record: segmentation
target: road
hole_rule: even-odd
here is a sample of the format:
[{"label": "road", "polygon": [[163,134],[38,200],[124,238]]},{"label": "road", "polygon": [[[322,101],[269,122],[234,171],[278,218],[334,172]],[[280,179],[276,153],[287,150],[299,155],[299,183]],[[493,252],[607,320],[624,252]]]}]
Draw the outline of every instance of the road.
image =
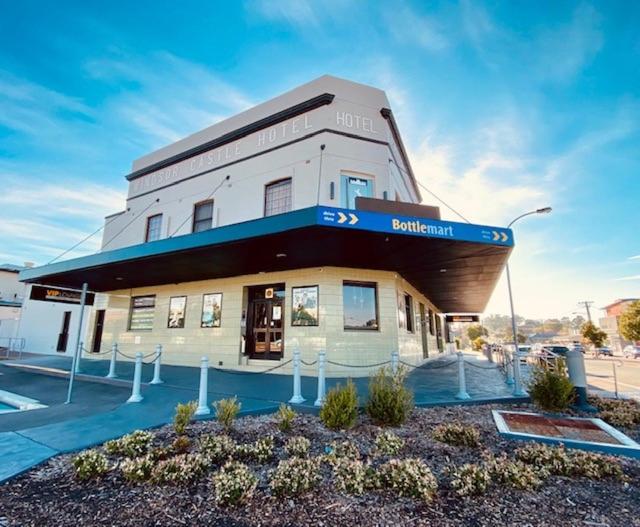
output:
[{"label": "road", "polygon": [[603,359],[598,359],[586,358],[585,363],[589,388],[594,391],[599,391],[597,390],[615,393],[615,384],[613,366],[615,364],[619,393],[640,399],[640,359],[634,359],[613,358]]}]

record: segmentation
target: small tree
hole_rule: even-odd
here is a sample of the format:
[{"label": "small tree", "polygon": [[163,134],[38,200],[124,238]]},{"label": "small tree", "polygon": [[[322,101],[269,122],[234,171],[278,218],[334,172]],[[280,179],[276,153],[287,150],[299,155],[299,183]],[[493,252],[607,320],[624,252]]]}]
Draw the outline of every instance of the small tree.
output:
[{"label": "small tree", "polygon": [[526,343],[528,337],[527,336],[520,333],[517,333],[517,339],[519,344],[523,344]]},{"label": "small tree", "polygon": [[640,300],[637,300],[630,305],[622,314],[619,321],[619,329],[622,336],[626,339],[632,341],[640,341]]},{"label": "small tree", "polygon": [[484,327],[479,324],[475,324],[467,327],[467,334],[470,340],[474,341],[478,338],[485,336],[488,336],[488,330]]},{"label": "small tree", "polygon": [[596,348],[602,347],[607,339],[607,334],[602,330],[589,321],[583,324],[581,331],[582,336],[585,340],[589,342]]},{"label": "small tree", "polygon": [[482,337],[478,337],[472,341],[472,346],[475,351],[481,351],[483,346],[486,342]]}]

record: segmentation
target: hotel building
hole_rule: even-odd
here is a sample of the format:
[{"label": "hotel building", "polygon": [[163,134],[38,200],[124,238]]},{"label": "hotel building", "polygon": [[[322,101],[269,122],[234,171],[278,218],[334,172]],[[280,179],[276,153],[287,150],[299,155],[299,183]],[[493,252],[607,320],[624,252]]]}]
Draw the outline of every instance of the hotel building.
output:
[{"label": "hotel building", "polygon": [[[442,221],[437,207],[421,205],[421,192],[384,91],[326,75],[136,160],[127,178],[129,186],[125,209],[106,218],[100,253],[22,271],[21,281],[76,289],[86,282],[90,291],[98,293],[91,311],[85,346],[92,351],[106,350],[114,341],[126,352],[149,351],[162,343],[164,363],[196,366],[203,355],[215,366],[252,369],[290,359],[296,346],[306,361],[313,360],[319,350],[326,350],[328,360],[355,366],[384,362],[395,349],[403,360],[415,364],[444,351],[447,335],[446,313],[482,313],[514,245],[510,229]],[[364,372],[330,365],[329,375],[355,374]]]}]

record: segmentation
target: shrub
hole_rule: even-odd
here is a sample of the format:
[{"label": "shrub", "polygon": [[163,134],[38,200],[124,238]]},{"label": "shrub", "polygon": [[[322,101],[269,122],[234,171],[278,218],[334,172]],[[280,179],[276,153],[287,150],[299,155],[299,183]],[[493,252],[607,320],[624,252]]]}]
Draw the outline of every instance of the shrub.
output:
[{"label": "shrub", "polygon": [[225,430],[229,431],[241,408],[241,403],[238,402],[235,396],[232,398],[219,400],[213,403],[213,406],[216,412],[216,417],[218,421],[223,427]]},{"label": "shrub", "polygon": [[171,447],[166,447],[161,446],[155,447],[150,449],[147,455],[152,459],[156,461],[162,460],[168,458],[173,453]]},{"label": "shrub", "polygon": [[555,475],[561,475],[566,476],[571,474],[572,470],[572,462],[569,455],[563,446],[552,446],[541,443],[530,443],[515,450],[515,455],[517,459],[533,467],[538,470],[543,470]]},{"label": "shrub", "polygon": [[277,414],[276,412],[277,425],[280,431],[287,432],[291,430],[293,421],[295,420],[296,413],[291,407],[283,403],[281,403],[279,407]]},{"label": "shrub", "polygon": [[348,494],[361,495],[367,489],[375,486],[372,476],[374,471],[361,461],[342,457],[344,458],[337,458],[333,464],[333,470],[335,486],[337,490]]},{"label": "shrub", "polygon": [[117,439],[108,441],[103,445],[108,454],[117,455],[121,455],[125,457],[132,458],[140,457],[148,452],[154,438],[153,434],[147,431],[137,430],[132,433]]},{"label": "shrub", "polygon": [[228,435],[220,435],[216,436],[210,435],[202,435],[199,440],[199,449],[201,454],[212,463],[219,463],[229,459],[233,456],[236,450],[236,443]]},{"label": "shrub", "polygon": [[155,463],[154,459],[150,454],[139,458],[127,459],[120,464],[120,468],[125,479],[130,482],[142,482],[147,481],[151,478]]},{"label": "shrub", "polygon": [[381,368],[370,381],[368,399],[365,408],[367,415],[377,424],[387,426],[400,426],[405,422],[412,410],[414,405],[412,393],[407,389],[404,383],[407,373],[405,368],[399,368],[395,374],[388,368]]},{"label": "shrub", "polygon": [[349,379],[344,387],[339,384],[329,390],[326,396],[325,402],[320,411],[320,419],[327,428],[335,430],[351,429],[355,424],[357,419],[358,409],[358,402],[357,391],[354,383]]},{"label": "shrub", "polygon": [[528,386],[529,394],[534,404],[544,411],[555,412],[565,411],[572,403],[574,399],[574,387],[572,383],[565,372],[564,366],[560,365],[556,372],[546,368],[537,367],[533,371],[532,378]]},{"label": "shrub", "polygon": [[175,432],[179,435],[185,434],[187,426],[188,426],[193,418],[197,405],[196,401],[192,401],[187,403],[177,403],[173,424]]},{"label": "shrub", "polygon": [[376,437],[375,443],[376,451],[384,455],[397,455],[401,451],[405,444],[404,440],[392,432],[388,431],[384,431]]},{"label": "shrub", "polygon": [[237,445],[233,456],[239,459],[251,459],[261,463],[263,463],[271,459],[274,455],[274,438],[271,436],[267,436],[257,440],[257,441],[251,444],[247,444]]},{"label": "shrub", "polygon": [[247,466],[241,463],[233,461],[229,461],[216,473],[213,475],[212,479],[215,501],[218,505],[227,506],[235,506],[245,501],[252,496],[258,483],[258,479]]},{"label": "shrub", "polygon": [[457,494],[461,496],[478,495],[484,493],[491,482],[491,475],[486,466],[479,464],[465,464],[460,467],[454,468],[451,472],[451,485]]},{"label": "shrub", "polygon": [[171,450],[176,453],[185,453],[189,448],[191,444],[191,440],[187,436],[181,435],[175,438],[171,446]]},{"label": "shrub", "polygon": [[328,453],[327,458],[330,463],[339,458],[346,458],[352,460],[356,460],[360,458],[360,452],[357,446],[351,441],[346,440],[341,442],[333,442],[324,450]]},{"label": "shrub", "polygon": [[576,451],[571,454],[572,464],[572,474],[576,476],[581,476],[593,479],[602,479],[608,477],[619,479],[623,479],[624,475],[622,468],[618,460],[612,457],[599,454],[592,452]]},{"label": "shrub", "polygon": [[395,491],[401,496],[417,498],[425,502],[430,502],[436,494],[437,488],[437,481],[431,471],[420,458],[408,458],[403,460],[393,459],[380,466],[378,473],[379,482],[381,486]]},{"label": "shrub", "polygon": [[308,455],[311,443],[310,440],[305,437],[301,436],[297,436],[289,439],[286,443],[284,448],[286,453],[291,457],[307,457]]},{"label": "shrub", "polygon": [[152,472],[152,478],[156,483],[179,484],[186,484],[194,481],[202,475],[206,468],[206,461],[204,457],[199,454],[181,454],[158,462]]},{"label": "shrub", "polygon": [[96,450],[87,450],[75,456],[72,461],[75,471],[76,477],[82,481],[100,477],[109,471],[109,466],[106,457],[101,453]]},{"label": "shrub", "polygon": [[640,423],[640,403],[634,400],[606,399],[598,397],[593,397],[589,399],[590,403],[597,407],[600,413],[599,417],[614,426],[630,428]]},{"label": "shrub", "polygon": [[505,455],[497,457],[490,456],[485,462],[485,466],[494,482],[510,486],[522,490],[534,490],[541,486],[550,473],[544,469],[534,467],[519,460],[509,460]]},{"label": "shrub", "polygon": [[280,461],[278,465],[271,475],[270,487],[273,493],[277,496],[292,496],[301,494],[317,486],[321,480],[319,461],[317,458],[293,458]]},{"label": "shrub", "polygon": [[455,446],[477,447],[480,442],[480,435],[478,429],[473,426],[460,423],[446,423],[437,426],[433,432],[433,438],[440,442]]}]

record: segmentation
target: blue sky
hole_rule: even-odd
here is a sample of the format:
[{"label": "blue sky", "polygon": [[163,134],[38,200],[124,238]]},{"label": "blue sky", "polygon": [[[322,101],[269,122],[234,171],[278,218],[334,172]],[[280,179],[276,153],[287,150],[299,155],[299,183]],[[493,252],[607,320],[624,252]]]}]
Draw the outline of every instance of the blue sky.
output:
[{"label": "blue sky", "polygon": [[[517,311],[526,316],[573,316],[579,300],[594,300],[599,307],[619,297],[640,296],[640,4],[631,2],[380,2],[338,0],[269,2],[261,0],[241,2],[58,2],[47,8],[39,0],[4,3],[0,33],[0,261],[45,263],[101,225],[104,215],[123,209],[126,175],[134,158],[327,72],[386,89],[419,180],[474,222],[504,225],[520,213],[540,206],[553,205],[553,214],[528,218],[517,224],[512,270]],[[508,312],[505,284],[501,280],[487,311]],[[72,255],[96,251],[98,234]],[[444,218],[457,219],[445,209]],[[425,192],[425,203],[435,203]]]}]

